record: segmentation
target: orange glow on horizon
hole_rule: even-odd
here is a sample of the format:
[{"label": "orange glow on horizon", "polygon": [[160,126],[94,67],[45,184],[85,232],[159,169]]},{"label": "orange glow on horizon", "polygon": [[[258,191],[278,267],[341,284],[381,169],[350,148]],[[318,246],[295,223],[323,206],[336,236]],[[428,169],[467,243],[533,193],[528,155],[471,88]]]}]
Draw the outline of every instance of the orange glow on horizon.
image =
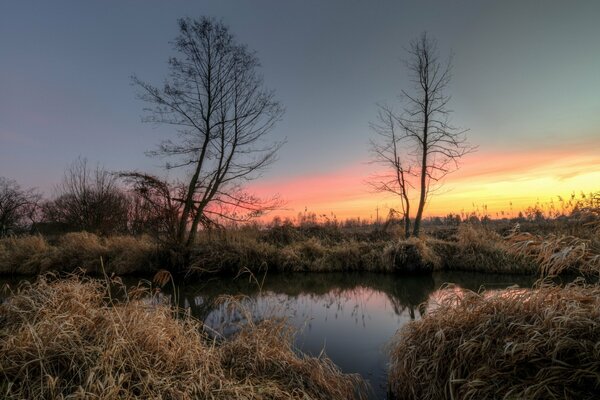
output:
[{"label": "orange glow on horizon", "polygon": [[[537,203],[547,203],[559,195],[567,198],[573,193],[600,191],[600,139],[582,146],[571,146],[567,148],[541,149],[537,151],[497,152],[482,150],[465,158],[460,169],[446,178],[444,186],[436,196],[432,197],[426,209],[425,216],[442,216],[451,213],[467,213],[481,211],[484,204],[490,217],[512,216]],[[339,220],[357,218],[375,220],[378,207],[380,220],[386,218],[389,208],[399,208],[398,202],[393,195],[382,193],[373,193],[367,183],[369,177],[374,171],[372,165],[362,162],[346,168],[322,174],[258,182],[249,188],[253,193],[266,196],[278,193],[286,203],[285,209],[271,213],[263,219],[268,221],[275,216],[294,218],[306,210],[321,215],[334,216]],[[416,199],[411,206],[416,209]],[[417,192],[413,190],[414,198]]]}]

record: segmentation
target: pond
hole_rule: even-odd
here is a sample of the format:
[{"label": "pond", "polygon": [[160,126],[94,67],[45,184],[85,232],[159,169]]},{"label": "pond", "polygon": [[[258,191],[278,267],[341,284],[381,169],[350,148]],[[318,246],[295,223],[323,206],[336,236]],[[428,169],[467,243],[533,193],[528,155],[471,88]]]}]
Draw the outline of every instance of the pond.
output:
[{"label": "pond", "polygon": [[178,304],[216,330],[227,334],[245,318],[240,312],[231,311],[218,297],[225,295],[245,295],[241,302],[254,319],[273,317],[283,317],[300,330],[295,339],[298,349],[315,356],[323,352],[345,372],[359,373],[369,382],[373,390],[372,399],[385,399],[387,388],[387,368],[388,360],[386,348],[396,331],[405,324],[422,316],[426,311],[426,305],[429,300],[436,297],[436,291],[446,283],[453,283],[460,287],[476,291],[483,287],[487,290],[500,289],[515,285],[530,287],[533,283],[534,277],[480,274],[474,273],[441,273],[419,276],[401,276],[389,274],[365,273],[296,273],[292,274],[273,274],[262,277],[240,277],[235,280],[227,279],[212,279],[201,284],[180,286],[177,291]]},{"label": "pond", "polygon": [[[372,386],[372,399],[385,399],[387,388],[387,346],[397,330],[408,322],[421,318],[427,310],[427,304],[440,296],[439,288],[448,283],[453,283],[459,287],[476,291],[482,288],[487,290],[502,289],[510,286],[531,287],[534,277],[515,275],[494,275],[474,273],[443,272],[430,275],[409,276],[375,273],[307,273],[269,274],[265,276],[241,276],[235,279],[225,277],[206,279],[201,283],[177,285],[173,294],[173,288],[169,283],[164,289],[165,295],[177,302],[182,309],[186,309],[218,334],[227,336],[248,318],[259,320],[263,318],[282,317],[299,330],[294,340],[297,348],[306,353],[317,356],[323,352],[345,372],[361,374]],[[232,302],[222,301],[229,296],[235,296],[245,312],[227,306]],[[136,284],[139,279],[129,278],[124,281],[128,284]],[[1,280],[0,283],[15,283],[15,280]]]}]

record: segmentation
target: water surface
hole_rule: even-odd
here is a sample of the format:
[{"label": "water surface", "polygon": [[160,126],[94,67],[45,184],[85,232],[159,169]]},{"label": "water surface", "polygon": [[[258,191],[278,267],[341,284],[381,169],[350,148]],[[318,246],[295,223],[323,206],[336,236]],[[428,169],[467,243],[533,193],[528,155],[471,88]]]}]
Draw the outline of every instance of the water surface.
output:
[{"label": "water surface", "polygon": [[199,284],[179,286],[177,292],[179,305],[190,310],[192,314],[201,319],[208,325],[226,334],[230,333],[245,318],[241,313],[232,311],[217,299],[224,295],[244,296],[241,301],[255,319],[277,317],[283,317],[300,330],[295,339],[298,349],[315,356],[323,352],[345,372],[359,373],[369,382],[373,390],[372,399],[385,399],[388,357],[386,349],[395,332],[406,323],[421,318],[427,308],[427,303],[439,295],[438,289],[447,283],[453,283],[462,288],[478,291],[500,289],[515,285],[529,288],[533,283],[533,277],[466,273],[441,273],[419,276],[404,276],[376,273],[296,273],[238,278],[233,281],[229,279],[211,279]]}]

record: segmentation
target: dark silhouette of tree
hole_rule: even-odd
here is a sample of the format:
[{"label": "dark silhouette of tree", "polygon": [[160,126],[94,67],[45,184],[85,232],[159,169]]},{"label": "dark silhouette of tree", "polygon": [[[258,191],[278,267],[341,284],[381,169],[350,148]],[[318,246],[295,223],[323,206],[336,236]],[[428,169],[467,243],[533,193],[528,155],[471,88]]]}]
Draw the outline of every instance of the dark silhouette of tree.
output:
[{"label": "dark silhouette of tree", "polygon": [[[405,237],[410,237],[410,204],[409,191],[413,187],[410,179],[415,174],[411,171],[410,156],[406,154],[406,147],[404,142],[406,137],[401,126],[396,121],[396,117],[392,109],[385,105],[379,105],[377,121],[370,124],[372,131],[376,134],[376,138],[370,140],[370,144],[372,156],[372,162],[384,166],[383,171],[371,177],[369,183],[376,192],[388,192],[399,196],[401,203],[401,215],[404,223]],[[384,226],[387,227],[395,211],[390,210],[390,215]]]},{"label": "dark silhouette of tree", "polygon": [[101,234],[108,234],[127,231],[128,212],[129,202],[127,195],[118,187],[118,177],[98,166],[93,169],[89,167],[86,159],[78,159],[67,168],[62,182],[57,188],[57,195],[55,199],[46,203],[42,207],[45,221],[65,224],[71,230],[81,230]]},{"label": "dark silhouette of tree", "polygon": [[[171,201],[180,201],[182,206],[179,214],[176,235],[177,242],[187,247],[193,242],[199,227],[217,224],[224,219],[237,221],[250,219],[275,206],[275,199],[262,200],[250,195],[242,189],[243,183],[258,177],[261,171],[273,162],[282,143],[266,141],[268,134],[282,115],[283,110],[271,91],[264,89],[262,78],[258,73],[259,62],[254,52],[237,43],[226,25],[204,16],[198,20],[179,19],[179,35],[173,44],[179,56],[169,59],[170,75],[161,89],[134,77],[133,82],[140,89],[139,97],[148,103],[146,122],[170,125],[176,129],[176,138],[163,141],[150,155],[168,158],[166,169],[184,169],[187,177],[182,192],[178,183],[169,185],[177,188],[178,196],[172,196]],[[144,186],[144,182],[154,184],[142,175],[129,175],[129,180],[137,180],[138,187]]]},{"label": "dark silhouette of tree", "polygon": [[34,222],[39,201],[42,197],[33,189],[23,190],[16,181],[0,176],[0,237],[8,234],[26,230],[28,225]]},{"label": "dark silhouette of tree", "polygon": [[452,111],[447,107],[452,96],[445,94],[451,79],[452,58],[445,62],[440,61],[436,42],[424,32],[418,39],[412,41],[407,51],[409,58],[406,64],[413,84],[412,91],[402,90],[404,105],[401,113],[396,113],[387,107],[380,107],[380,122],[373,127],[384,140],[373,148],[376,155],[375,161],[387,163],[398,177],[394,180],[381,180],[379,187],[383,190],[398,192],[402,198],[403,210],[408,216],[409,202],[408,189],[414,186],[418,188],[418,205],[413,227],[412,235],[419,236],[423,212],[430,196],[439,189],[445,176],[459,168],[460,158],[476,149],[467,143],[466,130],[457,128],[450,123],[449,118]]},{"label": "dark silhouette of tree", "polygon": [[132,194],[129,210],[129,217],[130,231],[135,234],[146,233],[152,234],[158,240],[173,244],[177,239],[177,231],[179,223],[179,218],[183,204],[180,200],[185,192],[185,186],[174,187],[164,180],[152,175],[136,172],[120,173],[120,175],[130,187]]}]

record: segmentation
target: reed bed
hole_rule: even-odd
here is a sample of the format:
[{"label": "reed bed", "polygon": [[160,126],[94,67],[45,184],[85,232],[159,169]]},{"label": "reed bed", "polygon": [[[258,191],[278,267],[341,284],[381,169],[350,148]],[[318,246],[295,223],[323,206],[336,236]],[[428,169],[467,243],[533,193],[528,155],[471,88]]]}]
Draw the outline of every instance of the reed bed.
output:
[{"label": "reed bed", "polygon": [[578,238],[573,236],[555,235],[549,235],[545,237],[526,232],[513,231],[507,238],[512,253],[527,257],[537,264],[541,276],[556,276],[568,273],[575,273],[585,275],[593,275],[600,276],[600,246],[592,240]]},{"label": "reed bed", "polygon": [[255,273],[267,271],[339,272],[358,271],[413,273],[427,273],[440,270],[455,270],[494,273],[526,274],[547,276],[574,273],[589,275],[600,275],[600,232],[595,232],[595,225],[586,225],[581,237],[562,234],[527,233],[504,227],[501,234],[491,226],[480,224],[464,224],[424,237],[395,240],[363,236],[359,240],[353,232],[344,238],[341,231],[316,229],[311,234],[288,227],[273,231],[243,230],[205,232],[191,248],[186,250],[171,248],[148,237],[119,236],[101,237],[87,232],[67,233],[50,242],[39,235],[0,239],[0,274],[16,274],[35,275],[49,271],[70,272],[81,269],[91,274],[152,274],[163,267],[189,277],[216,273],[235,275],[244,270],[249,270]]},{"label": "reed bed", "polygon": [[158,251],[153,240],[146,236],[121,236],[101,237],[91,233],[83,232],[73,232],[61,236],[55,241],[51,243],[42,236],[35,235],[0,239],[0,274],[11,274],[36,275],[50,271],[59,272],[72,272],[76,270],[83,270],[92,274],[114,273],[119,275],[133,273],[154,273],[158,268]]},{"label": "reed bed", "polygon": [[562,288],[543,284],[532,290],[515,289],[493,292],[447,291],[438,305],[421,320],[409,323],[398,332],[391,347],[391,362],[389,374],[389,390],[398,399],[594,399],[600,396],[600,287],[587,285],[577,282]]},{"label": "reed bed", "polygon": [[326,357],[308,357],[296,351],[292,344],[293,333],[283,321],[248,322],[237,334],[227,339],[212,339],[204,332],[201,322],[188,316],[178,317],[176,311],[137,287],[136,293],[146,293],[146,297],[139,299],[128,296],[122,301],[112,300],[108,285],[102,281],[75,277],[59,281],[44,275],[35,284],[24,286],[0,305],[0,397],[8,399],[116,399],[307,399],[361,399],[365,397],[365,383],[356,375],[344,374]]},{"label": "reed bed", "polygon": [[446,269],[451,270],[460,270],[490,273],[535,274],[538,269],[536,263],[523,255],[511,251],[510,246],[501,235],[486,227],[467,224],[463,224],[458,229],[454,241],[448,243],[456,248],[451,248],[446,257]]}]

